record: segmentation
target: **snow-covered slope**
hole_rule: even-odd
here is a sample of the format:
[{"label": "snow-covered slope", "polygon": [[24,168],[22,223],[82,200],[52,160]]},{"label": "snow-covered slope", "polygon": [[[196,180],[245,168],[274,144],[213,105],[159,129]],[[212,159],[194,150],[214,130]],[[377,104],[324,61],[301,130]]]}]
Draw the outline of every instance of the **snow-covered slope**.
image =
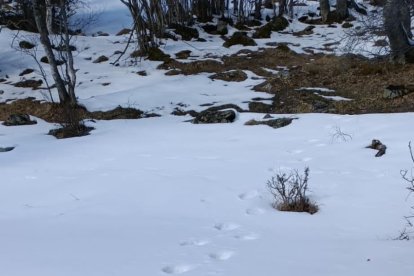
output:
[{"label": "snow-covered slope", "polygon": [[[186,121],[191,117],[178,117],[169,115],[176,106],[202,111],[201,104],[212,103],[218,104],[233,103],[245,107],[248,100],[254,97],[268,98],[269,94],[252,92],[251,87],[263,81],[249,71],[247,81],[236,83],[209,80],[209,73],[189,76],[164,76],[165,71],[155,69],[160,62],[121,60],[117,67],[108,63],[94,64],[93,60],[102,55],[107,55],[112,63],[116,58],[115,51],[123,50],[128,37],[114,36],[120,29],[131,26],[127,11],[118,0],[91,0],[89,9],[83,11],[86,16],[92,11],[99,15],[95,23],[86,30],[88,35],[101,31],[108,32],[110,36],[98,37],[87,36],[76,38],[76,65],[79,69],[77,94],[81,103],[91,110],[106,110],[122,105],[164,115],[158,118],[86,122],[96,129],[87,137],[59,140],[45,134],[54,126],[39,119],[37,125],[18,127],[0,126],[0,147],[15,146],[13,151],[0,153],[0,276],[159,276],[177,274],[200,276],[214,275],[233,276],[307,275],[312,276],[370,276],[410,276],[414,270],[412,241],[394,241],[405,226],[404,216],[409,215],[414,202],[408,193],[399,171],[413,167],[407,146],[414,136],[410,123],[414,118],[412,113],[351,116],[302,114],[287,127],[275,129],[265,126],[244,126],[249,119],[261,119],[264,114],[241,113],[234,124],[194,125]],[[272,208],[272,198],[265,183],[278,172],[301,171],[309,166],[311,197],[321,210],[315,215],[279,212]],[[0,34],[1,78],[8,76],[7,81],[12,82],[39,77],[38,72],[21,77],[17,75],[26,68],[36,68],[33,60],[9,46],[16,33],[3,29]],[[167,42],[161,49],[170,54],[189,48],[198,59],[208,54],[220,55],[235,53],[244,47],[222,48],[222,38],[204,35],[207,42]],[[315,46],[340,39],[343,29],[334,28],[316,27],[314,36],[301,37],[300,46],[291,46],[298,52],[305,46]],[[44,90],[31,90],[13,87],[6,82],[0,84],[0,101],[29,97],[50,100]],[[364,148],[376,137],[389,147],[384,157],[374,158],[375,151]],[[298,43],[298,39],[290,35],[274,33],[271,39],[258,40],[260,48],[270,41]],[[289,28],[300,31],[306,26],[295,21]],[[30,40],[31,34],[21,32],[20,36]],[[147,71],[147,76],[139,76],[137,71]]]}]

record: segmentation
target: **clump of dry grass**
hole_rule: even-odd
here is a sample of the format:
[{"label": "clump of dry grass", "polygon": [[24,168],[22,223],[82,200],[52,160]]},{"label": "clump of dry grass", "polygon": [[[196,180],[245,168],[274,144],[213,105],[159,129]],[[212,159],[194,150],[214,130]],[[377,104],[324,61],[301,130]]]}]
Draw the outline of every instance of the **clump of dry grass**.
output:
[{"label": "clump of dry grass", "polygon": [[274,199],[273,207],[278,210],[282,211],[297,212],[306,212],[312,214],[316,213],[319,209],[318,205],[309,199],[307,195],[308,187],[309,173],[309,169],[308,167],[304,169],[304,174],[302,175],[296,170],[291,171],[289,174],[283,173],[278,173],[267,182],[267,185],[270,192],[273,195]]}]

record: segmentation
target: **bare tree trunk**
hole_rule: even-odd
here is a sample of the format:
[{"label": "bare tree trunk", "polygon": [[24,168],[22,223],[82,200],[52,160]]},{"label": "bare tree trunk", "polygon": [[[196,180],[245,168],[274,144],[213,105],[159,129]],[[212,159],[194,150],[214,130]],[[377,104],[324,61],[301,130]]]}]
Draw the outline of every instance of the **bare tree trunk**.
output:
[{"label": "bare tree trunk", "polygon": [[279,5],[278,16],[282,16],[286,13],[287,9],[287,0],[280,0],[279,3]]},{"label": "bare tree trunk", "polygon": [[210,4],[208,0],[198,0],[196,1],[195,2],[195,7],[194,14],[199,18],[197,19],[201,22],[206,22],[210,20],[211,18],[211,8]]},{"label": "bare tree trunk", "polygon": [[394,62],[399,63],[405,63],[407,53],[412,52],[414,47],[414,44],[412,40],[411,25],[411,19],[410,14],[409,7],[407,2],[403,0],[388,0],[384,8],[383,14],[384,18],[384,27],[390,43],[391,53],[391,58]]},{"label": "bare tree trunk", "polygon": [[48,34],[45,18],[44,12],[44,8],[43,4],[41,0],[32,0],[33,8],[33,14],[40,37],[40,41],[43,47],[47,57],[51,70],[52,76],[55,82],[56,87],[59,95],[60,103],[67,103],[71,100],[66,88],[65,84],[59,72],[58,66],[56,60]]},{"label": "bare tree trunk", "polygon": [[244,0],[239,0],[238,16],[238,20],[239,22],[243,22],[245,21],[244,10]]},{"label": "bare tree trunk", "polygon": [[52,1],[50,0],[45,0],[46,10],[46,23],[47,29],[49,34],[53,34],[53,8]]},{"label": "bare tree trunk", "polygon": [[337,0],[336,6],[336,10],[338,17],[339,20],[343,20],[347,18],[349,14],[348,12],[347,1],[348,0]]},{"label": "bare tree trunk", "polygon": [[269,9],[273,9],[273,1],[271,0],[265,0],[264,3],[265,8]]},{"label": "bare tree trunk", "polygon": [[329,0],[319,0],[320,4],[320,11],[322,19],[322,22],[327,22],[330,11],[330,5]]},{"label": "bare tree trunk", "polygon": [[61,22],[63,29],[60,35],[64,43],[64,51],[63,51],[66,55],[66,71],[65,69],[67,83],[68,87],[68,92],[70,99],[71,104],[76,104],[77,101],[75,93],[76,81],[77,80],[76,75],[76,71],[74,67],[74,61],[70,43],[70,39],[68,23],[68,17],[66,7],[65,0],[60,0],[60,9],[62,22]]},{"label": "bare tree trunk", "polygon": [[255,3],[255,19],[260,20],[261,18],[261,14],[262,0],[256,0]]},{"label": "bare tree trunk", "polygon": [[295,2],[294,0],[290,0],[289,3],[288,7],[289,17],[292,18],[293,18],[294,12],[294,6]]}]

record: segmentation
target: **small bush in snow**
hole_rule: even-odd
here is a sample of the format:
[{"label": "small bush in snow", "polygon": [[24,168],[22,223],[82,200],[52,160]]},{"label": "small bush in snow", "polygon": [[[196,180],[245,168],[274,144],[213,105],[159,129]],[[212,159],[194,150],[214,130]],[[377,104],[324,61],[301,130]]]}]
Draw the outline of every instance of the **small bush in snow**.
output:
[{"label": "small bush in snow", "polygon": [[268,188],[274,199],[273,207],[281,211],[303,212],[307,212],[314,215],[318,210],[318,206],[308,198],[307,193],[308,189],[309,171],[308,167],[304,169],[304,174],[302,175],[296,170],[292,170],[289,174],[285,173],[279,173],[272,177],[267,183]]}]

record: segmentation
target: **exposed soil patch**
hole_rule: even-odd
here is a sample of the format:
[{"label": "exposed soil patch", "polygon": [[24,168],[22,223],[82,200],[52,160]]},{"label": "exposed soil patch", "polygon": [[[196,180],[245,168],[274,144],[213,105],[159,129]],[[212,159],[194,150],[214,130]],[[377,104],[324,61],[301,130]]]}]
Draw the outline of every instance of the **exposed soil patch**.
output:
[{"label": "exposed soil patch", "polygon": [[28,74],[32,74],[30,73],[34,72],[34,70],[29,68],[24,70],[19,74],[19,76],[23,76]]},{"label": "exposed soil patch", "polygon": [[298,118],[276,118],[278,119],[274,119],[259,121],[253,119],[246,122],[245,125],[251,126],[256,125],[267,125],[273,128],[279,128],[284,127],[290,124],[291,124],[292,121]]},{"label": "exposed soil patch", "polygon": [[248,77],[246,73],[244,71],[240,70],[230,70],[232,71],[223,72],[215,74],[209,77],[210,79],[217,80],[221,80],[231,82],[240,82],[246,80]]},{"label": "exposed soil patch", "polygon": [[14,126],[31,125],[36,124],[38,123],[34,120],[31,120],[29,115],[27,114],[11,114],[3,123],[3,125],[8,126]]},{"label": "exposed soil patch", "polygon": [[[244,49],[235,54],[214,59],[189,62],[182,62],[169,58],[157,68],[168,70],[174,74],[192,75],[203,72],[214,73],[218,76],[222,76],[226,72],[239,72],[248,70],[264,78],[263,82],[255,87],[254,90],[273,94],[272,102],[249,102],[249,110],[253,112],[272,113],[305,113],[309,112],[351,114],[393,112],[405,112],[414,111],[414,95],[411,90],[414,83],[414,64],[394,65],[383,59],[370,60],[356,55],[347,55],[339,57],[332,55],[316,54],[304,55],[293,52],[287,45],[281,44],[276,47],[261,49],[255,51]],[[0,104],[0,120],[5,120],[11,113],[27,113],[52,122],[58,121],[58,112],[54,112],[57,107],[52,104],[35,102],[30,100],[17,101],[10,104]],[[106,115],[108,119],[132,117],[137,118],[149,115],[133,113],[123,110],[120,115]],[[104,119],[102,114],[111,113],[91,113],[85,110],[82,118],[89,118]],[[302,88],[324,88],[334,90],[334,92],[325,94],[321,91]],[[400,87],[405,88],[391,91],[390,87]],[[177,114],[182,114],[188,111],[178,110]],[[350,99],[349,101],[341,100],[340,97]]]},{"label": "exposed soil patch", "polygon": [[90,132],[95,128],[86,126],[83,124],[81,124],[77,127],[65,127],[53,129],[49,131],[48,135],[52,135],[58,139],[63,139],[68,138],[85,136],[90,134]]},{"label": "exposed soil patch", "polygon": [[114,109],[113,110],[104,112],[102,111],[90,112],[89,115],[91,118],[101,120],[125,119],[139,119],[144,117],[144,113],[141,111],[136,109],[130,108],[126,108],[118,107]]},{"label": "exposed soil patch", "polygon": [[[414,84],[414,64],[396,65],[389,63],[387,59],[378,59],[372,60],[356,55],[345,55],[340,57],[332,55],[316,54],[304,55],[293,52],[286,46],[279,46],[275,48],[258,49],[260,51],[253,51],[245,49],[233,55],[221,57],[221,62],[217,60],[209,60],[183,63],[173,60],[164,63],[158,68],[163,69],[176,69],[178,73],[186,75],[197,74],[202,72],[215,73],[221,73],[233,70],[248,70],[265,78],[264,82],[254,88],[254,90],[274,94],[273,104],[252,103],[250,110],[255,112],[288,113],[316,112],[329,113],[351,114],[393,112],[405,112],[414,111],[414,93],[401,93],[400,97],[390,98],[384,97],[384,90],[391,85],[408,87]],[[332,89],[336,92],[327,94],[327,96],[338,96],[350,99],[350,101],[335,100],[324,95],[323,93],[316,93],[299,89],[312,87]],[[279,73],[272,73],[265,69],[270,69]]]},{"label": "exposed soil patch", "polygon": [[178,52],[175,54],[176,58],[181,59],[188,59],[190,57],[191,53],[191,51],[189,50],[185,50]]},{"label": "exposed soil patch", "polygon": [[[53,103],[43,102],[31,99],[25,99],[23,100],[19,100],[9,103],[0,103],[0,121],[6,121],[11,114],[28,114],[42,119],[48,122],[59,123],[63,123],[67,120],[64,118],[65,110],[61,105]],[[160,116],[156,114],[148,114],[136,109],[119,107],[109,111],[104,111],[90,112],[83,107],[79,106],[76,109],[77,116],[82,120],[87,119],[105,120],[122,119],[137,119]]]},{"label": "exposed soil patch", "polygon": [[42,85],[43,81],[41,80],[24,80],[19,82],[18,82],[14,84],[15,87],[30,88],[32,88],[34,90],[38,88]]},{"label": "exposed soil patch", "polygon": [[252,46],[256,46],[257,45],[254,39],[250,38],[247,34],[246,32],[235,32],[232,36],[225,41],[223,45],[224,47],[228,48],[234,45]]},{"label": "exposed soil patch", "polygon": [[109,58],[103,55],[100,56],[93,61],[93,63],[100,63],[105,62],[109,60]]}]

